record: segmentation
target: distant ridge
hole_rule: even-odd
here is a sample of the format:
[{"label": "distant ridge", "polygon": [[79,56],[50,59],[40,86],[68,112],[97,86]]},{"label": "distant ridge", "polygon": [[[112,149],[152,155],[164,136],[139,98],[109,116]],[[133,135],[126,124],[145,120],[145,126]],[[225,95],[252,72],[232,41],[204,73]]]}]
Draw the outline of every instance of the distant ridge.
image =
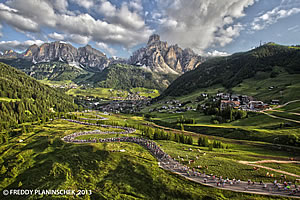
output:
[{"label": "distant ridge", "polygon": [[181,74],[187,71],[194,69],[206,59],[196,54],[190,49],[182,49],[176,45],[168,46],[167,42],[160,41],[160,36],[155,34],[150,36],[146,47],[141,48],[134,52],[132,56],[127,60],[113,57],[109,58],[102,52],[88,45],[83,47],[77,48],[65,42],[58,41],[49,43],[45,43],[39,46],[35,44],[30,46],[25,52],[19,54],[11,50],[7,51],[2,55],[0,55],[0,59],[23,59],[33,64],[55,62],[64,62],[70,65],[79,67],[85,70],[93,72],[100,72],[111,64],[116,64],[120,63],[138,66],[145,66],[153,72],[158,72],[168,74],[168,73],[177,74]]},{"label": "distant ridge", "polygon": [[227,57],[223,57],[213,58],[205,62],[195,69],[184,74],[174,81],[164,92],[160,98],[167,96],[176,96],[187,95],[200,88],[206,88],[214,85],[219,84],[229,89],[234,87],[241,83],[244,80],[255,76],[257,72],[268,72],[275,77],[278,72],[274,69],[277,67],[281,68],[291,74],[300,74],[300,46],[284,46],[273,43],[268,43],[250,51],[241,53],[237,53]]}]

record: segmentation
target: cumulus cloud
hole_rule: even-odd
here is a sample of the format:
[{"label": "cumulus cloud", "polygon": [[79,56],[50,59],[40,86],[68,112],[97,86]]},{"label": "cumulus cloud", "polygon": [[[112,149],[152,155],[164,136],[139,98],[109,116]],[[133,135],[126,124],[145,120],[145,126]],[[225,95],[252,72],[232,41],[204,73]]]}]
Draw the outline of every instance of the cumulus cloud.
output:
[{"label": "cumulus cloud", "polygon": [[256,0],[242,0],[244,1],[236,0],[225,1],[215,0],[188,0],[190,1],[182,0],[158,0],[159,4],[159,9],[158,11],[159,15],[155,16],[154,20],[158,23],[159,31],[163,38],[173,43],[177,43],[184,47],[192,47],[196,52],[201,53],[207,48],[213,46],[223,46],[231,42],[234,38],[238,36],[240,31],[243,29],[241,24],[234,24],[235,19],[245,16],[244,11],[247,7],[254,4]]},{"label": "cumulus cloud", "polygon": [[84,36],[75,34],[71,34],[68,38],[68,40],[75,43],[85,45],[89,43],[87,42],[89,42],[91,38],[88,36]]},{"label": "cumulus cloud", "polygon": [[92,0],[71,0],[71,1],[84,8],[89,9],[94,6],[94,1]]},{"label": "cumulus cloud", "polygon": [[39,24],[34,21],[26,17],[22,16],[22,14],[15,9],[13,9],[9,7],[2,3],[0,3],[0,21],[6,22],[7,24],[12,26],[16,29],[21,31],[38,32],[39,32]]},{"label": "cumulus cloud", "polygon": [[[262,30],[271,25],[276,23],[279,20],[296,14],[300,13],[300,6],[298,2],[298,7],[288,8],[282,4],[280,6],[276,7],[272,10],[260,15],[261,16],[256,17],[251,24],[251,29],[255,31]],[[288,6],[290,7],[292,5]]]},{"label": "cumulus cloud", "polygon": [[[8,24],[17,30],[23,32],[35,32],[40,33],[46,27],[51,29],[55,32],[61,32],[61,35],[55,34],[49,34],[49,37],[53,39],[62,39],[64,34],[64,38],[79,44],[85,44],[90,41],[101,42],[107,44],[116,44],[124,47],[129,48],[146,41],[153,31],[150,27],[146,25],[143,18],[135,11],[131,11],[128,7],[128,3],[123,3],[119,9],[117,7],[106,0],[93,1],[89,0],[80,1],[74,0],[70,1],[64,0],[61,1],[57,0],[10,0],[5,3],[0,3],[0,21]],[[79,5],[88,9],[98,9],[103,12],[104,18],[97,18],[93,15],[86,13],[79,13],[75,11],[72,12],[68,10],[68,2],[75,2]]]},{"label": "cumulus cloud", "polygon": [[60,34],[55,32],[53,33],[48,34],[48,37],[52,38],[50,39],[59,40],[64,40],[65,39],[65,35],[64,34]]},{"label": "cumulus cloud", "polygon": [[143,7],[142,2],[141,0],[131,0],[133,1],[129,1],[129,7],[138,12],[142,12],[143,11]]},{"label": "cumulus cloud", "polygon": [[0,51],[4,52],[4,51],[13,49],[19,51],[23,51],[27,49],[30,46],[34,44],[40,45],[44,43],[44,41],[38,40],[29,40],[22,42],[14,40],[15,41],[0,41]]},{"label": "cumulus cloud", "polygon": [[215,50],[211,52],[209,52],[208,51],[207,56],[212,57],[229,56],[230,54],[226,52],[223,52]]},{"label": "cumulus cloud", "polygon": [[112,56],[114,56],[115,55],[117,51],[114,49],[110,47],[106,44],[101,42],[97,42],[99,43],[96,43],[96,47],[106,51]]},{"label": "cumulus cloud", "polygon": [[97,11],[102,14],[108,17],[111,17],[116,15],[116,10],[117,10],[116,6],[112,5],[109,1],[102,1],[102,3],[101,4],[97,6]]},{"label": "cumulus cloud", "polygon": [[88,44],[91,38],[87,36],[84,36],[76,34],[71,34],[69,35],[65,34],[61,34],[54,32],[49,34],[48,33],[48,37],[54,40],[64,41],[68,41],[74,43],[84,45]]},{"label": "cumulus cloud", "polygon": [[59,12],[64,13],[68,12],[67,7],[68,9],[68,0],[49,0],[50,2],[53,6],[53,8]]},{"label": "cumulus cloud", "polygon": [[97,11],[101,14],[105,16],[108,23],[115,24],[117,24],[129,30],[130,29],[135,30],[139,30],[146,27],[145,21],[144,20],[138,13],[134,11],[130,11],[127,3],[123,3],[120,8],[118,8],[114,5],[113,5],[108,1],[104,0],[98,7]]}]

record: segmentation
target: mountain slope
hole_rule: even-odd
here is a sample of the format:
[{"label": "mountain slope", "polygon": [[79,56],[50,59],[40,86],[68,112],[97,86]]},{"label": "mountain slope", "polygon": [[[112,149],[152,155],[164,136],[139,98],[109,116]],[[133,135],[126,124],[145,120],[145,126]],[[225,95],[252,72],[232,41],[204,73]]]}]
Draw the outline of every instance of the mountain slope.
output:
[{"label": "mountain slope", "polygon": [[19,54],[11,50],[4,53],[0,58],[4,60],[7,59],[25,59],[27,63],[37,64],[38,63],[42,63],[57,62],[57,61],[66,63],[72,66],[76,66],[89,71],[101,71],[110,64],[113,60],[108,59],[105,54],[93,48],[89,45],[83,46],[85,47],[76,48],[70,44],[64,42],[56,41],[57,42],[45,43],[40,46],[34,45],[30,46],[23,54]]},{"label": "mountain slope", "polygon": [[204,58],[196,54],[190,49],[181,49],[178,45],[174,45],[168,46],[167,42],[160,41],[159,35],[153,34],[149,39],[146,47],[137,50],[133,54],[129,59],[128,63],[132,65],[145,66],[151,70],[151,71],[161,73],[161,72],[166,73],[181,74],[187,71],[191,70],[195,68],[204,61]]},{"label": "mountain slope", "polygon": [[97,73],[86,81],[93,82],[95,86],[100,87],[119,89],[129,89],[137,87],[142,87],[152,89],[156,89],[163,90],[178,76],[171,74],[160,74],[153,72],[147,68],[121,64],[115,64],[117,65],[112,65],[103,70],[101,73]]},{"label": "mountain slope", "polygon": [[24,73],[6,64],[0,63],[0,124],[0,128],[6,128],[10,126],[14,126],[19,123],[30,121],[34,121],[40,118],[44,118],[51,113],[57,111],[59,112],[70,111],[77,109],[77,105],[74,104],[72,98],[61,91],[56,90],[40,83],[34,79],[28,76]]},{"label": "mountain slope", "polygon": [[53,81],[60,81],[71,80],[75,82],[77,82],[76,78],[77,79],[80,77],[86,76],[91,73],[83,69],[74,65],[75,66],[72,66],[66,63],[57,61],[53,61],[33,64],[32,62],[25,59],[20,58],[16,58],[14,59],[0,59],[0,62],[10,65],[26,73],[26,74],[39,80],[45,79]]},{"label": "mountain slope", "polygon": [[278,45],[271,43],[269,43],[253,50],[243,53],[238,53],[228,57],[223,57],[211,59],[202,64],[196,69],[186,73],[174,81],[164,92],[161,97],[168,96],[180,96],[188,94],[198,89],[208,87],[219,84],[228,89],[238,86],[245,79],[253,78],[258,72],[269,72],[271,78],[276,76],[280,73],[277,69],[282,69],[290,74],[300,74],[300,49],[295,47],[290,47]]}]

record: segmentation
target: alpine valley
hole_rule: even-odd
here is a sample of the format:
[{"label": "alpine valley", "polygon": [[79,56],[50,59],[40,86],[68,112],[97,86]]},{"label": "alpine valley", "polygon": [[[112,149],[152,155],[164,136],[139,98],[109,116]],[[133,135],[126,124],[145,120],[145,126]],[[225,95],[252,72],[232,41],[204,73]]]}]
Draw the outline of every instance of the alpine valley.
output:
[{"label": "alpine valley", "polygon": [[[300,126],[300,47],[267,43],[248,51],[220,57],[207,57],[198,55],[188,48],[184,49],[161,41],[159,35],[151,35],[146,45],[136,51],[127,59],[109,58],[103,53],[89,45],[77,48],[67,43],[59,41],[30,46],[25,52],[19,53],[9,50],[3,53],[0,60],[0,199],[19,199],[18,191],[38,191],[34,194],[27,193],[25,199],[201,199],[259,200],[299,198]],[[77,194],[62,194],[58,191],[73,191]]]},{"label": "alpine valley", "polygon": [[[136,51],[128,60],[114,57],[109,58],[103,53],[93,48],[89,45],[77,49],[70,44],[58,41],[50,43],[45,43],[40,46],[34,45],[30,46],[25,52],[19,54],[12,50],[4,52],[0,57],[0,61],[15,67],[23,71],[27,74],[39,80],[60,81],[71,81],[78,84],[90,84],[96,87],[98,86],[116,89],[129,89],[137,87],[142,87],[150,89],[158,89],[162,91],[167,88],[172,81],[185,72],[195,68],[206,59],[194,53],[191,49],[182,49],[176,45],[168,46],[167,42],[162,42],[158,35],[152,35],[149,39],[147,46]],[[117,83],[123,82],[122,86]],[[114,84],[112,84],[112,79],[114,79]],[[124,81],[126,78],[126,84]]]}]

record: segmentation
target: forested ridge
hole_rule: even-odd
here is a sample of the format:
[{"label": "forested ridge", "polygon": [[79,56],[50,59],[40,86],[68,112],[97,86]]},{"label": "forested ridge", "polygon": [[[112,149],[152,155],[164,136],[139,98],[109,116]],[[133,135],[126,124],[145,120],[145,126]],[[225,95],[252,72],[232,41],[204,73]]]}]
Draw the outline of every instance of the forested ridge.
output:
[{"label": "forested ridge", "polygon": [[257,72],[269,72],[271,77],[276,77],[278,73],[275,68],[281,68],[291,74],[300,74],[300,46],[285,46],[269,43],[247,52],[241,53],[237,53],[227,57],[219,57],[210,59],[202,64],[194,70],[187,72],[174,81],[164,92],[160,98],[167,96],[179,96],[188,94],[200,88],[206,88],[214,85],[219,84],[229,89],[234,87],[241,83],[244,80],[255,76]]},{"label": "forested ridge", "polygon": [[66,63],[58,61],[44,62],[34,64],[31,62],[25,59],[17,58],[11,58],[9,59],[0,59],[0,62],[2,62],[9,65],[14,67],[26,73],[26,74],[39,80],[47,79],[53,81],[60,81],[71,80],[77,82],[77,78],[83,77],[88,74],[88,72],[78,67],[72,66]]},{"label": "forested ridge", "polygon": [[73,111],[79,107],[73,103],[73,98],[67,95],[62,91],[57,90],[38,82],[24,73],[10,66],[0,62],[0,132],[9,128],[17,126],[22,123],[42,120],[43,121],[48,120],[50,115],[52,115],[56,112],[66,112]]},{"label": "forested ridge", "polygon": [[95,83],[95,86],[99,87],[119,89],[129,89],[138,87],[142,87],[152,89],[164,90],[167,86],[171,82],[176,79],[177,75],[167,74],[160,74],[149,71],[143,68],[129,65],[121,64],[115,64],[117,65],[112,65],[104,69],[101,73],[97,73],[88,80],[89,81]]}]

